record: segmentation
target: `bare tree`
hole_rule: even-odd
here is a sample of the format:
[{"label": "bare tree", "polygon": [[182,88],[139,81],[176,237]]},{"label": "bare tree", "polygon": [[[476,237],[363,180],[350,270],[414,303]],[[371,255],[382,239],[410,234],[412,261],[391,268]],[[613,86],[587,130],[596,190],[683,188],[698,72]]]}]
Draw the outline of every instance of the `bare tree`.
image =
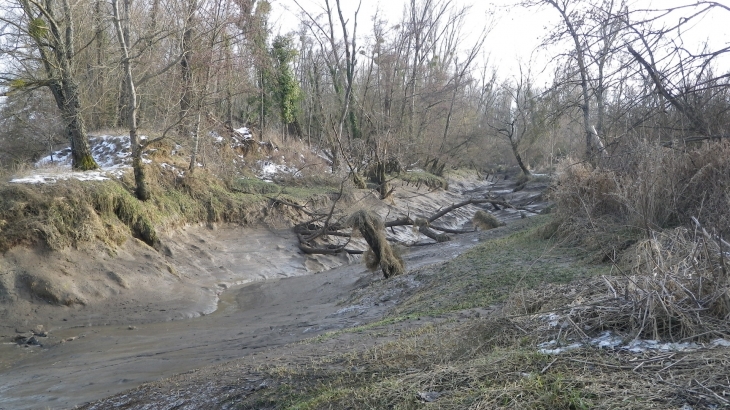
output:
[{"label": "bare tree", "polygon": [[[728,86],[729,73],[721,70],[715,74],[713,70],[714,63],[730,52],[730,48],[726,44],[712,50],[706,42],[700,49],[693,49],[684,44],[683,33],[691,28],[695,22],[710,13],[730,11],[727,6],[711,1],[701,1],[694,3],[672,7],[648,10],[638,10],[631,14],[625,13],[622,17],[633,37],[627,42],[626,49],[642,70],[646,72],[646,79],[654,88],[659,99],[658,105],[665,101],[688,122],[687,130],[691,135],[682,135],[684,141],[697,141],[705,139],[727,137],[728,133],[721,121],[713,121],[711,116],[723,116],[724,109],[713,110],[713,101],[721,100]],[[660,21],[673,23],[667,25],[651,26]],[[640,18],[633,16],[640,14]]]},{"label": "bare tree", "polygon": [[598,4],[588,4],[579,0],[531,0],[522,4],[529,6],[546,5],[558,12],[562,21],[561,26],[545,39],[545,45],[554,44],[566,39],[571,43],[571,52],[568,59],[574,64],[568,64],[569,68],[576,68],[580,90],[580,99],[579,106],[582,113],[583,132],[585,141],[586,159],[595,160],[597,156],[605,154],[604,142],[605,100],[609,77],[619,70],[611,65],[611,59],[615,56],[621,37],[625,30],[620,16],[625,8],[624,0],[603,0]]}]

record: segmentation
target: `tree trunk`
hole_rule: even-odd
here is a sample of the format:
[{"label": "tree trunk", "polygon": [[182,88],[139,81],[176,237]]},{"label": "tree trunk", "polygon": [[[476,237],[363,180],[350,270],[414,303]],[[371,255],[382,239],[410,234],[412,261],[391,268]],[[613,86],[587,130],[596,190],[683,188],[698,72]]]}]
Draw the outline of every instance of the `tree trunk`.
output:
[{"label": "tree trunk", "polygon": [[518,149],[518,144],[514,143],[510,139],[510,143],[513,153],[518,164],[525,176],[530,176],[531,174],[529,170],[525,165],[522,159]]},{"label": "tree trunk", "polygon": [[61,108],[63,118],[64,118],[67,135],[71,144],[72,160],[72,169],[84,171],[100,168],[93,158],[87,136],[84,122],[80,112],[80,104],[77,91],[77,87],[73,82],[70,84],[66,84],[66,98],[64,104]]},{"label": "tree trunk", "polygon": [[142,159],[143,148],[138,135],[137,114],[137,97],[135,85],[131,67],[128,44],[129,36],[129,16],[130,0],[124,0],[124,26],[119,12],[118,0],[112,0],[115,27],[119,43],[122,50],[122,63],[124,71],[125,86],[127,101],[123,102],[126,109],[122,112],[126,116],[124,119],[129,127],[130,141],[135,179],[136,188],[135,193],[137,198],[144,201],[150,199],[150,193],[146,183],[146,179],[144,165]]}]

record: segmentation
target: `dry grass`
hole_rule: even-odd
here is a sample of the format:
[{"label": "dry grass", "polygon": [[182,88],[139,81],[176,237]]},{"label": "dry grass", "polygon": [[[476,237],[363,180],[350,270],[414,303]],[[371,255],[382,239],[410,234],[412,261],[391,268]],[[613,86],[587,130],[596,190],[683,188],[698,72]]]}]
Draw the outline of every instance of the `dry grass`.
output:
[{"label": "dry grass", "polygon": [[405,273],[405,265],[401,257],[391,246],[385,236],[383,221],[375,212],[365,210],[361,210],[352,214],[348,220],[348,225],[358,230],[369,245],[369,250],[365,255],[366,266],[372,270],[380,267],[386,279],[395,276]]},{"label": "dry grass", "polygon": [[483,230],[488,230],[496,228],[505,224],[500,221],[492,214],[482,210],[478,210],[473,217],[472,220],[475,226],[476,226]]},{"label": "dry grass", "polygon": [[512,294],[504,310],[510,315],[558,314],[561,329],[547,329],[548,337],[570,340],[587,340],[608,330],[628,340],[645,339],[678,342],[705,342],[712,339],[730,337],[730,289],[725,268],[724,256],[720,253],[719,243],[702,235],[698,238],[682,227],[665,233],[655,233],[653,238],[640,242],[624,253],[626,270],[622,275],[604,276],[566,285],[555,285]]},{"label": "dry grass", "polygon": [[[241,157],[233,153],[226,144],[216,147],[207,139],[204,144],[200,159],[214,165],[196,169],[192,176],[188,171],[182,177],[179,170],[186,170],[189,159],[183,147],[176,146],[171,140],[164,140],[150,147],[148,154],[153,163],[146,165],[147,181],[152,194],[151,201],[140,202],[132,194],[134,181],[130,170],[119,179],[100,182],[62,181],[51,184],[26,185],[5,182],[0,184],[0,252],[15,246],[43,244],[54,251],[98,240],[112,248],[122,243],[131,235],[152,246],[158,246],[158,229],[172,229],[185,224],[226,222],[246,224],[281,214],[296,219],[302,215],[292,215],[290,210],[270,206],[272,197],[283,198],[292,202],[312,200],[316,203],[328,202],[331,194],[335,190],[333,182],[315,171],[314,176],[292,179],[279,184],[271,184],[251,179],[252,171],[242,162],[234,162]],[[249,162],[255,161],[258,157],[254,155],[244,158]]]},{"label": "dry grass", "polygon": [[727,245],[723,239],[730,231],[727,214],[730,203],[730,143],[712,141],[696,147],[674,150],[647,143],[639,143],[620,158],[612,158],[597,169],[581,163],[564,168],[552,195],[557,204],[557,213],[563,222],[557,232],[575,244],[586,246],[606,261],[612,261],[624,275],[606,280],[603,286],[609,289],[612,296],[602,298],[592,306],[573,310],[571,318],[591,329],[613,329],[637,337],[645,337],[664,340],[702,340],[729,334],[730,304],[727,275]]}]

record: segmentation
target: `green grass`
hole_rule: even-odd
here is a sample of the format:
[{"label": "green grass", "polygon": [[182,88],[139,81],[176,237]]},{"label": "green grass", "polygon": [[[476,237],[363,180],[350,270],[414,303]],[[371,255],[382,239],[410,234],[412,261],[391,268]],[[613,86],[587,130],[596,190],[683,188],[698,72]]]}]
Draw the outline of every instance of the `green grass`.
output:
[{"label": "green grass", "polygon": [[426,284],[423,289],[395,309],[393,314],[398,315],[416,314],[422,315],[433,314],[477,307],[486,307],[503,301],[513,292],[520,289],[533,288],[544,283],[566,283],[579,278],[609,273],[610,265],[592,264],[578,249],[562,247],[556,241],[541,239],[540,230],[550,222],[550,216],[533,217],[532,227],[503,238],[488,241],[473,248],[456,258],[443,264],[428,267],[415,274],[415,279]]}]

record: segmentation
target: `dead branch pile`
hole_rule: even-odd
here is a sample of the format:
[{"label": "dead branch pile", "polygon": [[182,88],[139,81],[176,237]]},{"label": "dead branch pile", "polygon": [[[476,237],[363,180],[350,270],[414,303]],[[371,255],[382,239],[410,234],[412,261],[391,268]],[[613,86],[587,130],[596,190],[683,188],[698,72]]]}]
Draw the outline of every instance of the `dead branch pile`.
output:
[{"label": "dead branch pile", "polygon": [[639,242],[630,250],[624,264],[630,268],[624,275],[594,279],[578,284],[561,285],[514,294],[508,304],[508,313],[521,315],[552,311],[557,316],[551,322],[558,322],[559,337],[582,340],[595,336],[607,330],[631,339],[635,338],[674,341],[703,341],[730,336],[730,290],[726,266],[729,246],[700,229],[696,235],[683,227],[664,233],[654,233],[652,238]]}]

